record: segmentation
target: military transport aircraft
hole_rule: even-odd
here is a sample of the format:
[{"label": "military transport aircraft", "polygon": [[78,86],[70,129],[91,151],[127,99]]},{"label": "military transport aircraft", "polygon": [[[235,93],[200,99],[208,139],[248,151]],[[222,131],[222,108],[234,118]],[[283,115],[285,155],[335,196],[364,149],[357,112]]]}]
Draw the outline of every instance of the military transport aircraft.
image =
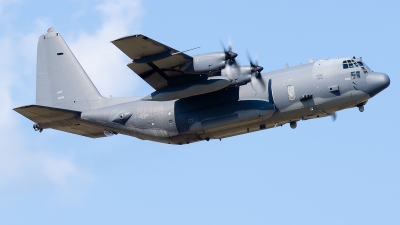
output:
[{"label": "military transport aircraft", "polygon": [[261,74],[263,68],[251,60],[249,66],[239,66],[235,59],[237,55],[230,47],[221,52],[191,56],[142,35],[134,35],[121,38],[111,42],[132,60],[127,66],[154,88],[154,92],[144,97],[104,98],[98,91],[58,32],[51,27],[47,33],[40,36],[37,51],[36,105],[22,106],[13,110],[34,121],[33,130],[41,132],[45,129],[50,128],[94,138],[123,134],[136,137],[140,139],[172,144],[187,144],[202,140],[219,139],[279,126],[289,123],[291,128],[296,128],[297,121],[330,116],[335,117],[335,111],[357,106],[362,113],[368,100],[389,86],[390,80],[386,74],[372,71],[360,58],[352,57],[314,61],[301,65]]}]

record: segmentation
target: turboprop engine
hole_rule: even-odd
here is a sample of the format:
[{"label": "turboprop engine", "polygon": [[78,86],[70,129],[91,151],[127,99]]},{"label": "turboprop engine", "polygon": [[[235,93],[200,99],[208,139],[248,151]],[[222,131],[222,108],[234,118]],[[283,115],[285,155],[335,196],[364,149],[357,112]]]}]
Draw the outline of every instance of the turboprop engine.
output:
[{"label": "turboprop engine", "polygon": [[185,72],[194,73],[209,73],[223,69],[228,64],[236,63],[234,58],[238,55],[230,50],[226,52],[221,52],[204,54],[193,56],[193,60],[183,65],[180,69]]},{"label": "turboprop engine", "polygon": [[232,46],[233,45],[229,44],[227,49],[221,41],[224,52],[220,52],[204,54],[193,56],[193,60],[181,66],[180,70],[191,73],[207,73],[212,76],[216,72],[218,73],[228,65],[234,65],[238,68],[238,65],[235,59],[239,54],[232,52]]},{"label": "turboprop engine", "polygon": [[263,67],[259,66],[257,60],[254,63],[249,56],[250,66],[242,66],[238,67],[237,64],[233,67],[230,65],[226,65],[226,66],[221,72],[220,76],[211,77],[208,79],[224,79],[230,81],[232,86],[233,85],[238,86],[247,84],[247,83],[251,82],[252,84],[253,89],[258,89],[257,92],[264,92],[265,90],[265,83],[262,77],[261,72],[263,69]]}]

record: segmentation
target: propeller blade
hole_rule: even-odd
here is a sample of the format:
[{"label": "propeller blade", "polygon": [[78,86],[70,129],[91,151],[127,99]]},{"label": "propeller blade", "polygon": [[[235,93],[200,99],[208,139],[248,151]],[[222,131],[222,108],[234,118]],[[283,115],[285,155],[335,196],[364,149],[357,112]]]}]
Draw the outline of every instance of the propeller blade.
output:
[{"label": "propeller blade", "polygon": [[[238,54],[232,51],[232,42],[230,38],[228,40],[228,48],[226,48],[222,40],[220,38],[221,45],[224,51],[225,55],[225,69],[227,77],[231,80],[237,79],[238,78],[240,74],[240,70],[239,65],[235,59],[238,55]],[[234,65],[234,67],[233,68],[230,66]]]},{"label": "propeller blade", "polygon": [[234,76],[231,66],[228,64],[226,64],[225,68],[226,76],[230,79],[228,80],[233,80],[235,79]]},{"label": "propeller blade", "polygon": [[263,69],[263,67],[259,66],[258,65],[258,57],[256,54],[255,61],[253,61],[248,51],[247,52],[247,56],[250,63],[250,65],[252,68],[252,72],[253,72],[257,71],[258,72],[257,76],[259,77],[261,75],[260,73]]},{"label": "propeller blade", "polygon": [[266,89],[266,85],[264,80],[261,75],[260,73],[258,80],[260,81],[262,93],[264,93]]},{"label": "propeller blade", "polygon": [[264,80],[261,75],[258,78],[256,72],[253,72],[251,75],[251,84],[253,88],[254,91],[258,93],[264,93],[266,89],[266,85],[264,81]]},{"label": "propeller blade", "polygon": [[253,61],[248,50],[247,51],[247,57],[250,63],[250,66],[253,67],[256,65]]},{"label": "propeller blade", "polygon": [[224,51],[224,52],[228,52],[230,50],[226,49],[226,48],[224,44],[224,43],[220,37],[220,43]]},{"label": "propeller blade", "polygon": [[261,74],[261,72],[263,69],[263,67],[259,66],[258,65],[258,58],[256,55],[256,59],[257,60],[253,61],[248,51],[247,52],[247,56],[250,63],[251,69],[251,80],[253,89],[257,92],[261,92],[264,93],[266,89],[266,86]]},{"label": "propeller blade", "polygon": [[235,67],[235,69],[239,69],[240,66],[239,65],[235,59],[234,59],[230,61],[232,61],[232,62]]},{"label": "propeller blade", "polygon": [[228,44],[228,48],[226,48],[222,40],[220,38],[221,45],[224,51],[225,55],[226,62],[227,61],[229,61],[236,65],[238,64],[236,63],[235,58],[236,58],[238,54],[232,51],[232,43],[229,37]]}]

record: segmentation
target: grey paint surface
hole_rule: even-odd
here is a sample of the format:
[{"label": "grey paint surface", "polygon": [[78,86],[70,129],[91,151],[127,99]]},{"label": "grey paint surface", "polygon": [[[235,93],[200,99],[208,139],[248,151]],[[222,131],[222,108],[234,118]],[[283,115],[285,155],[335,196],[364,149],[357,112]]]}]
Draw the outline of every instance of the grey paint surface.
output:
[{"label": "grey paint surface", "polygon": [[[365,65],[360,58],[339,58],[316,61],[307,64],[264,73],[258,78],[248,65],[232,71],[225,53],[211,53],[191,57],[167,46],[141,35],[136,35],[119,39],[113,42],[118,47],[134,61],[127,65],[157,90],[147,97],[115,98],[105,98],[101,96],[58,32],[51,30],[39,38],[38,49],[37,80],[37,105],[16,108],[15,110],[33,121],[42,129],[51,128],[94,138],[103,137],[107,134],[126,134],[141,139],[173,144],[184,144],[204,140],[224,138],[274,127],[288,123],[333,115],[336,111],[352,107],[363,107],[369,99],[389,86],[390,80],[386,74],[374,72]],[[144,46],[145,51],[139,50]]]}]

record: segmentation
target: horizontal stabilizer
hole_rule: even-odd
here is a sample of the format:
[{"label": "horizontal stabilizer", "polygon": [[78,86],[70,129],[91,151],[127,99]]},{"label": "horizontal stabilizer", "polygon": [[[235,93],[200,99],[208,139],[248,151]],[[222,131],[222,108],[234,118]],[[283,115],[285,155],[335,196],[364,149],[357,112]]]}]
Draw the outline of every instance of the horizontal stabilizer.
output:
[{"label": "horizontal stabilizer", "polygon": [[105,137],[104,133],[102,129],[96,128],[89,126],[80,123],[80,118],[81,112],[77,111],[55,108],[43,106],[35,105],[29,105],[16,108],[14,110],[24,116],[36,123],[43,129],[50,128],[84,136],[94,138]]},{"label": "horizontal stabilizer", "polygon": [[39,124],[42,123],[48,123],[57,121],[70,119],[77,118],[80,116],[80,112],[69,110],[54,108],[36,105],[31,105],[27,106],[23,106],[18,108],[13,109],[22,115],[35,122]]}]

